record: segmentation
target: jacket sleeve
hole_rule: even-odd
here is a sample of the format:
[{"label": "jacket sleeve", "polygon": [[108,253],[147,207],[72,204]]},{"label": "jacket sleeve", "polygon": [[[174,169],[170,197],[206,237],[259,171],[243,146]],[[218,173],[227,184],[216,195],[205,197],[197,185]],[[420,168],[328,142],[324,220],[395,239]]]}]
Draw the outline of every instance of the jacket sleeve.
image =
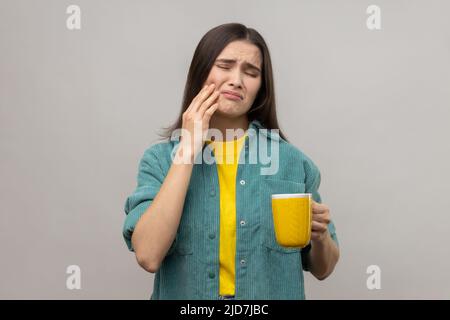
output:
[{"label": "jacket sleeve", "polygon": [[[126,198],[124,209],[126,216],[123,228],[123,236],[129,250],[134,251],[131,240],[133,232],[138,221],[153,201],[160,189],[166,174],[160,167],[157,149],[157,145],[154,145],[146,150],[139,163],[137,178],[137,186],[133,193]],[[176,242],[176,237],[167,253],[168,254],[172,253]]]},{"label": "jacket sleeve", "polygon": [[[313,161],[308,157],[304,155],[303,165],[305,174],[305,193],[311,193],[313,200],[319,203],[323,203],[322,202],[321,196],[318,190],[321,182],[321,175],[320,171]],[[335,242],[338,247],[339,243],[337,238],[335,226],[332,220],[328,225],[328,230],[334,242]],[[301,252],[302,256],[302,263],[304,271],[308,271],[306,264],[306,256],[311,248],[311,243],[307,247],[303,248]]]}]

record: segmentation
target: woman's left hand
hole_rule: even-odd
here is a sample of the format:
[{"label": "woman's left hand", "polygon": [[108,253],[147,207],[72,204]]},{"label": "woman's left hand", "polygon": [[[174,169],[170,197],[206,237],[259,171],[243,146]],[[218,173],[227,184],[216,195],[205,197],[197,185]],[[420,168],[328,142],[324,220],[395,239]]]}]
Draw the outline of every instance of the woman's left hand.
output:
[{"label": "woman's left hand", "polygon": [[311,241],[324,241],[327,237],[329,233],[328,230],[328,225],[331,220],[329,207],[327,205],[318,203],[312,200],[312,212]]}]

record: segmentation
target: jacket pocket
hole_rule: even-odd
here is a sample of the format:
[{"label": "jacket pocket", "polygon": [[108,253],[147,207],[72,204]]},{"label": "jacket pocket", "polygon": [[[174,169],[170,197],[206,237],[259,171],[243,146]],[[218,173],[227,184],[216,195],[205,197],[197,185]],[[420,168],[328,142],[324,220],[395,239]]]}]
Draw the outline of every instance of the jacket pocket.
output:
[{"label": "jacket pocket", "polygon": [[281,246],[278,242],[277,243],[274,225],[272,209],[272,194],[299,193],[305,193],[305,185],[304,183],[286,180],[266,178],[261,181],[260,188],[260,193],[261,199],[260,204],[261,224],[262,230],[261,235],[260,244],[272,250],[284,253],[299,253],[302,248],[288,247]]}]

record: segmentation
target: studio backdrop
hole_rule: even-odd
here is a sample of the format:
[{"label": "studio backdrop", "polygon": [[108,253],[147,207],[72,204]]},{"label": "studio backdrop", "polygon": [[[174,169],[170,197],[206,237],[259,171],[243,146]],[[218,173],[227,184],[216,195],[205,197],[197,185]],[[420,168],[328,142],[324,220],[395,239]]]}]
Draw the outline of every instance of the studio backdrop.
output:
[{"label": "studio backdrop", "polygon": [[[205,32],[222,23],[238,22],[259,31],[267,42],[273,61],[277,107],[280,127],[292,143],[313,159],[321,171],[320,195],[330,208],[340,245],[340,259],[333,274],[322,282],[305,272],[306,299],[444,299],[450,297],[450,252],[447,245],[450,232],[450,125],[450,3],[444,0],[308,1],[199,1],[112,1],[0,0],[0,299],[150,299],[154,276],[140,268],[133,253],[128,251],[122,235],[125,199],[135,190],[138,164],[145,150],[158,141],[159,130],[174,121],[180,109],[187,72],[196,45]],[[79,286],[74,288],[71,276],[79,275]]]}]

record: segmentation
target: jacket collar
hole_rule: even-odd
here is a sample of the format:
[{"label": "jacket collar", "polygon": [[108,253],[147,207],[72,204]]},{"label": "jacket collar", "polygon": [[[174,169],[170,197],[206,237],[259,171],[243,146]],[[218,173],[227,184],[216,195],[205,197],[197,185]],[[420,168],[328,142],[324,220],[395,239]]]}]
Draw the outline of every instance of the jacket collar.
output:
[{"label": "jacket collar", "polygon": [[[268,129],[262,125],[260,121],[255,119],[250,122],[249,127],[255,129],[253,130],[259,133],[259,132],[269,138],[275,140],[279,140],[280,138],[279,133],[276,131],[269,129]],[[249,133],[253,133],[251,130]]]}]

